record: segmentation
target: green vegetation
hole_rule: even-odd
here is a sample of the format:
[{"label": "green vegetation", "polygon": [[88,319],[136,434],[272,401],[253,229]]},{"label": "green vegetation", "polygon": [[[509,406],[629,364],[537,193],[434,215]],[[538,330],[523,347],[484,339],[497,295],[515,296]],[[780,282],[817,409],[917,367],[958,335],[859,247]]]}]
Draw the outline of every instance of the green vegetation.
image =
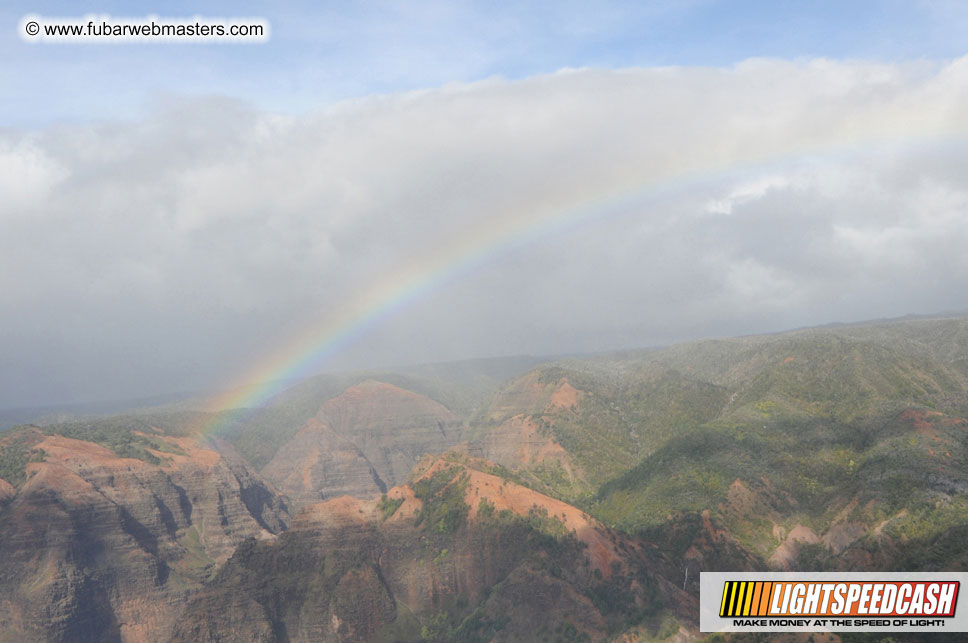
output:
[{"label": "green vegetation", "polygon": [[725,500],[729,484],[736,478],[755,478],[767,464],[762,458],[764,445],[758,441],[747,439],[742,440],[723,432],[707,429],[695,430],[673,439],[629,472],[602,487],[596,500],[589,508],[608,523],[627,529],[633,529],[656,525],[665,520],[670,513],[696,511],[715,506]]},{"label": "green vegetation", "polygon": [[571,535],[562,519],[553,515],[549,516],[548,512],[546,508],[535,505],[530,508],[527,517],[527,523],[535,530],[558,539]]},{"label": "green vegetation", "polygon": [[[880,535],[863,537],[843,554],[822,544],[800,546],[792,564],[795,569],[812,570],[842,569],[852,559],[872,568],[916,569],[962,569],[968,562],[962,543],[968,532],[968,502],[964,497],[967,441],[962,420],[924,408],[910,410],[887,420],[867,425],[840,425],[818,419],[732,426],[715,423],[689,431],[671,440],[629,472],[604,485],[586,510],[603,520],[655,542],[663,542],[663,532],[678,534],[660,547],[675,559],[693,542],[706,538],[697,513],[709,509],[713,521],[755,557],[768,558],[779,543],[772,529],[777,522],[787,530],[800,523],[822,536],[835,521],[868,531],[878,528]],[[745,564],[739,552],[722,550],[723,569]],[[672,527],[688,515],[696,515],[693,531],[675,531]]]},{"label": "green vegetation", "polygon": [[175,582],[181,581],[180,585],[185,588],[195,588],[199,584],[210,580],[216,571],[216,561],[209,556],[202,545],[200,535],[196,527],[192,525],[179,535],[178,541],[185,551],[184,555],[177,563],[175,570],[182,578],[174,577]]},{"label": "green vegetation", "polygon": [[506,627],[510,620],[509,616],[505,614],[499,614],[495,616],[489,616],[483,607],[477,607],[460,625],[454,632],[453,641],[461,643],[486,643],[494,639],[497,634]]},{"label": "green vegetation", "polygon": [[[583,480],[573,479],[558,462],[541,463],[513,473],[527,485],[567,500],[574,501],[594,493],[597,486],[629,469],[654,449],[656,443],[666,439],[681,428],[712,419],[725,402],[725,390],[716,385],[700,381],[669,368],[653,365],[629,368],[597,359],[593,360],[569,360],[543,367],[508,384],[472,422],[471,436],[482,436],[492,427],[517,414],[529,415],[541,433],[550,436],[568,452],[583,475]],[[581,393],[581,402],[571,407],[550,406],[552,395],[565,381]],[[514,402],[523,396],[534,397],[534,403],[524,405]],[[537,387],[542,392],[535,397],[531,391]]]},{"label": "green vegetation", "polygon": [[495,512],[495,506],[486,498],[482,498],[479,503],[478,508],[478,515],[479,519],[486,521],[494,516]]},{"label": "green vegetation", "polygon": [[[443,456],[446,465],[426,476],[429,457],[411,487],[423,506],[412,522],[397,513],[404,500],[383,495],[377,504],[379,519],[369,523],[303,525],[270,542],[246,542],[220,570],[205,554],[195,527],[177,533],[183,556],[173,564],[174,578],[207,600],[219,592],[233,599],[200,606],[195,613],[219,614],[211,605],[243,605],[275,627],[339,613],[344,623],[381,628],[370,640],[485,641],[497,638],[570,641],[589,640],[580,623],[515,613],[535,587],[602,614],[605,639],[631,628],[644,639],[673,637],[680,627],[670,606],[661,603],[658,575],[694,591],[695,569],[761,569],[793,529],[812,531],[825,540],[791,548],[789,565],[800,570],[874,569],[947,570],[968,568],[968,364],[968,320],[955,320],[928,329],[918,324],[802,331],[775,336],[699,342],[660,350],[564,361],[540,367],[508,383],[474,416],[473,437],[481,438],[510,417],[532,421],[541,449],[549,436],[566,451],[542,460],[531,453],[515,466],[492,465],[457,452]],[[163,436],[189,433],[200,415],[130,416],[4,433],[0,442],[0,477],[20,486],[28,462],[46,457],[36,444],[50,433],[101,443],[119,455],[156,463],[177,450]],[[227,411],[221,436],[261,467],[326,399],[368,375],[324,376],[299,384],[261,411]],[[606,574],[563,520],[536,503],[522,516],[477,496],[477,520],[468,521],[469,468],[513,482],[566,499],[633,538],[605,531],[620,556]],[[468,371],[458,387],[443,383],[441,366],[422,373],[379,377],[472,413],[474,396],[487,388]],[[460,587],[411,612],[389,588],[402,580],[416,584],[432,579],[427,596],[441,587]],[[579,395],[567,391],[551,403],[566,381]],[[522,634],[522,619],[540,623]]]},{"label": "green vegetation", "polygon": [[283,444],[292,438],[305,422],[318,411],[319,403],[307,403],[290,406],[274,406],[254,411],[248,410],[233,410],[220,413],[218,421],[213,423],[218,427],[216,434],[221,438],[232,444],[255,469],[261,469],[269,462]]},{"label": "green vegetation", "polygon": [[26,467],[29,462],[42,461],[45,455],[42,449],[33,448],[43,437],[36,432],[28,429],[23,431],[11,431],[0,443],[0,478],[19,488],[26,481]]},{"label": "green vegetation", "polygon": [[[696,342],[654,351],[626,353],[545,365],[507,385],[475,419],[472,432],[477,438],[516,413],[525,415],[566,450],[574,477],[556,459],[518,465],[512,472],[518,482],[580,506],[603,521],[632,533],[657,529],[708,509],[713,520],[753,556],[768,556],[779,543],[772,527],[787,531],[801,523],[822,535],[836,519],[872,528],[904,510],[905,519],[893,520],[883,534],[891,539],[923,543],[935,536],[942,544],[932,549],[934,560],[954,561],[955,533],[968,522],[957,500],[968,486],[964,471],[968,470],[968,393],[968,319],[957,319],[798,331],[779,335]],[[821,547],[804,547],[799,562],[814,569],[830,564],[837,555]],[[551,397],[564,381],[580,391],[578,403],[567,408],[551,404]]]},{"label": "green vegetation", "polygon": [[[929,472],[938,468],[937,450],[932,457],[934,439],[909,432],[898,437],[896,424],[884,423],[879,430],[866,430],[814,420],[799,423],[790,421],[760,425],[699,427],[675,437],[627,473],[602,486],[589,510],[610,523],[630,530],[661,523],[669,513],[715,509],[726,500],[731,483],[738,479],[750,488],[763,490],[763,479],[795,501],[798,510],[814,515],[823,514],[840,498],[857,497],[859,502],[878,501],[890,510],[906,506],[930,493]],[[963,450],[950,430],[951,444],[946,445],[945,467],[957,472]]]},{"label": "green vegetation", "polygon": [[450,622],[450,618],[446,611],[441,610],[424,624],[421,630],[421,640],[436,643],[441,643],[453,640],[453,628]]},{"label": "green vegetation", "polygon": [[183,451],[176,445],[164,439],[165,435],[186,435],[198,420],[195,414],[174,413],[154,415],[124,415],[98,419],[91,421],[49,425],[42,427],[15,427],[5,432],[0,440],[0,477],[18,487],[24,482],[26,463],[33,461],[42,461],[46,456],[42,449],[34,448],[47,435],[56,435],[96,443],[111,450],[120,457],[137,459],[153,464],[161,464],[164,456],[158,457],[154,452],[184,455]]},{"label": "green vegetation", "polygon": [[451,534],[464,524],[470,508],[464,499],[468,476],[467,472],[457,472],[456,468],[443,468],[428,477],[422,478],[411,485],[415,495],[423,503],[416,520],[416,525],[425,524],[426,528],[440,534]]},{"label": "green vegetation", "polygon": [[176,454],[183,454],[180,448],[160,437],[162,431],[145,418],[135,417],[120,416],[88,422],[46,426],[42,430],[47,434],[60,436],[93,442],[112,450],[120,457],[137,459],[153,464],[161,464],[162,460],[151,451]]},{"label": "green vegetation", "polygon": [[404,498],[389,499],[387,494],[383,494],[377,506],[381,514],[383,520],[390,518],[404,502]]}]

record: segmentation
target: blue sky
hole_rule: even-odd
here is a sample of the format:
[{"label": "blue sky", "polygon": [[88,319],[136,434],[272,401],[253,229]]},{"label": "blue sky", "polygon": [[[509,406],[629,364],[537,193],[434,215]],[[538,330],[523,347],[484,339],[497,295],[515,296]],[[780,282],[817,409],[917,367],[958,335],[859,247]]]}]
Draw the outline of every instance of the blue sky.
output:
[{"label": "blue sky", "polygon": [[[811,2],[779,0],[770,2],[695,0],[645,2],[317,2],[286,3],[216,2],[169,2],[136,6],[129,2],[17,2],[4,3],[0,19],[5,26],[0,44],[0,81],[8,98],[0,103],[0,125],[37,127],[49,123],[136,115],[170,95],[223,95],[241,99],[259,108],[286,113],[310,111],[345,98],[424,88],[491,77],[520,78],[568,67],[617,68],[635,66],[698,65],[725,66],[751,57],[860,59],[893,62],[923,58],[943,61],[965,53],[968,30],[968,4],[957,0],[933,2],[909,0]],[[50,16],[79,16],[90,13],[124,16],[160,15],[263,16],[272,24],[272,41],[263,45],[49,45],[24,43],[16,32],[20,18],[28,13]]]}]

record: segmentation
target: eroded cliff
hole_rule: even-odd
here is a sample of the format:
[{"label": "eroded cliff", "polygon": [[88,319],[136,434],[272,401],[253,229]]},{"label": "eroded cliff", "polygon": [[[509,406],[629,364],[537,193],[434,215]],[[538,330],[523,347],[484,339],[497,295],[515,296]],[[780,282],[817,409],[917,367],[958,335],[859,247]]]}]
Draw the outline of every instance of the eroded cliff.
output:
[{"label": "eroded cliff", "polygon": [[[32,444],[19,490],[7,483],[7,500],[0,521],[0,634],[17,641],[162,641],[189,599],[244,539],[272,539],[286,527],[289,519],[285,501],[227,447],[190,437],[145,436],[156,449],[147,449],[153,462],[118,455],[114,450],[93,442],[24,429]],[[16,433],[3,436],[8,441],[20,437]]]}]

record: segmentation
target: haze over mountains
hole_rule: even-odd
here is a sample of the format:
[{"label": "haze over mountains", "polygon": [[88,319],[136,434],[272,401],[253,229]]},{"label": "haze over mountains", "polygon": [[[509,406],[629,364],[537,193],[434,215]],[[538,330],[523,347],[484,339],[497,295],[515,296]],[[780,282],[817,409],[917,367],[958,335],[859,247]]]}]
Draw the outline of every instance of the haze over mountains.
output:
[{"label": "haze over mountains", "polygon": [[[591,352],[923,311],[966,306],[955,294],[968,291],[965,148],[968,57],[890,62],[817,58],[815,49],[790,59],[738,58],[709,67],[657,66],[654,60],[607,68],[575,61],[529,76],[480,77],[402,93],[376,94],[287,114],[228,96],[188,95],[153,100],[126,117],[1,129],[0,248],[4,342],[0,343],[0,407],[132,397],[229,383],[300,336],[331,342],[344,319],[381,319],[300,373],[525,353]],[[878,2],[878,9],[854,10],[871,18],[904,3]],[[15,50],[29,60],[52,49],[26,45]],[[684,12],[720,9],[725,3],[686,3]],[[10,72],[47,79],[27,64]],[[85,48],[103,57],[129,49]],[[254,380],[290,376],[259,372]],[[61,64],[74,58],[57,47]],[[25,239],[43,240],[43,253]]]},{"label": "haze over mountains", "polygon": [[[107,1],[92,15],[69,0],[0,2],[0,264],[0,643],[403,641],[685,641],[698,639],[697,588],[702,570],[961,570],[968,530],[968,2],[667,0],[264,3],[245,0],[165,3],[163,10]],[[254,37],[167,35],[209,21],[240,27]]]},{"label": "haze over mountains", "polygon": [[473,361],[386,372],[321,375],[296,383],[259,410],[226,410],[215,434],[199,434],[201,414],[183,403],[81,421],[18,426],[0,433],[0,640],[23,641],[357,641],[639,640],[698,637],[696,601],[701,570],[964,570],[968,559],[968,316],[941,316],[797,330],[779,334],[699,341],[657,349],[544,361],[534,358]]}]

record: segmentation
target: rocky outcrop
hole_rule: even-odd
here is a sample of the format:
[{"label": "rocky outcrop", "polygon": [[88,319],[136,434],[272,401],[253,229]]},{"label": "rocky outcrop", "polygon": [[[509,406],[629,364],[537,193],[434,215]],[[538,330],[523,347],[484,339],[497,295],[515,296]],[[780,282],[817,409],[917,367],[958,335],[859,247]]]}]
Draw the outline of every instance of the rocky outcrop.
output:
[{"label": "rocky outcrop", "polygon": [[566,377],[542,379],[540,371],[535,371],[515,380],[494,399],[482,417],[483,423],[474,430],[477,439],[469,440],[463,448],[472,456],[494,462],[522,475],[528,484],[561,497],[571,498],[588,491],[584,473],[577,461],[557,440],[555,432],[562,421],[572,422],[577,418],[581,404],[587,394],[573,386]]},{"label": "rocky outcrop", "polygon": [[570,477],[574,476],[569,455],[562,446],[555,441],[547,424],[526,415],[517,415],[506,420],[498,426],[488,431],[484,437],[468,446],[468,451],[475,455],[515,470],[532,466],[554,464],[565,470]]},{"label": "rocky outcrop", "polygon": [[16,488],[8,482],[0,478],[0,506],[1,506],[12,500],[16,493]]},{"label": "rocky outcrop", "polygon": [[372,498],[405,481],[412,467],[427,453],[440,453],[457,444],[462,436],[462,422],[444,406],[426,397],[390,384],[369,380],[345,390],[341,395],[327,401],[316,416],[308,421],[292,439],[281,447],[262,473],[288,495],[295,507],[343,495]]},{"label": "rocky outcrop", "polygon": [[[598,641],[625,628],[630,623],[681,604],[684,614],[695,610],[692,599],[651,572],[657,553],[618,535],[574,508],[481,470],[487,463],[440,459],[423,463],[412,486],[393,487],[382,501],[365,501],[345,496],[306,507],[295,519],[291,529],[273,542],[247,542],[190,606],[176,628],[173,641],[217,640],[230,631],[235,640],[290,641],[552,640],[586,635]],[[436,519],[453,511],[462,516],[457,522]]]},{"label": "rocky outcrop", "polygon": [[288,524],[288,510],[281,498],[228,449],[187,437],[152,436],[157,463],[122,457],[103,445],[51,434],[35,445],[32,460],[26,467],[26,480],[4,511],[0,525],[0,639],[24,641],[162,641],[189,599],[220,564],[225,562],[245,539],[271,539]]},{"label": "rocky outcrop", "polygon": [[777,548],[772,555],[769,560],[770,565],[776,568],[788,570],[793,569],[797,554],[803,544],[816,544],[822,541],[809,527],[798,524],[792,528],[784,540]]},{"label": "rocky outcrop", "polygon": [[559,408],[569,407],[578,403],[583,395],[574,388],[565,377],[557,377],[539,368],[506,383],[490,402],[481,414],[480,421],[485,424],[496,425],[516,415],[526,415],[539,414]]}]

